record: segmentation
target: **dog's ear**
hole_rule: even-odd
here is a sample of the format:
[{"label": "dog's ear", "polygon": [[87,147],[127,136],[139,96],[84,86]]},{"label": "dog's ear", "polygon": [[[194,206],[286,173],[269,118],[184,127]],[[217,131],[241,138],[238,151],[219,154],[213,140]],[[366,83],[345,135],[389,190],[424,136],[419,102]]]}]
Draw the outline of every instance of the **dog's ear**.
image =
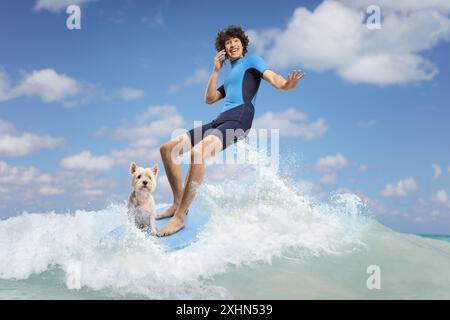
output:
[{"label": "dog's ear", "polygon": [[158,168],[158,164],[155,164],[151,169],[152,172],[155,177],[157,176],[159,170]]},{"label": "dog's ear", "polygon": [[130,174],[134,174],[136,172],[137,168],[137,166],[135,162],[132,162],[130,166]]}]

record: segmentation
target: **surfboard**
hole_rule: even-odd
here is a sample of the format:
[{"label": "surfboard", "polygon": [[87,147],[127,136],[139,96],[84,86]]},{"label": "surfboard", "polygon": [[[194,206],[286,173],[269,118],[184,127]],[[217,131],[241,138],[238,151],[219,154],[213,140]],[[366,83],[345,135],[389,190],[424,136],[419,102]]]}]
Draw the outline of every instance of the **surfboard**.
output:
[{"label": "surfboard", "polygon": [[[157,241],[168,248],[174,250],[183,248],[195,242],[198,238],[197,236],[207,223],[208,219],[208,215],[200,210],[194,206],[191,206],[187,215],[184,223],[185,227],[174,234],[169,236],[161,237],[154,237],[149,232],[145,233],[146,236],[156,238]],[[166,217],[166,219],[156,220],[156,225],[158,230],[162,229],[165,224],[171,219]],[[165,207],[159,210],[158,210],[157,214],[165,211],[168,207]]]},{"label": "surfboard", "polygon": [[[161,237],[154,236],[149,232],[144,232],[145,236],[154,240],[169,250],[178,250],[186,247],[198,240],[198,235],[207,223],[208,219],[208,215],[200,210],[196,206],[191,206],[185,220],[185,227],[177,232],[169,236]],[[108,243],[108,246],[124,239],[127,231],[127,225],[121,225],[108,233],[100,240],[103,244]],[[156,221],[156,226],[159,231],[170,219],[170,217]],[[164,212],[168,207],[168,206],[157,209],[157,214]]]}]

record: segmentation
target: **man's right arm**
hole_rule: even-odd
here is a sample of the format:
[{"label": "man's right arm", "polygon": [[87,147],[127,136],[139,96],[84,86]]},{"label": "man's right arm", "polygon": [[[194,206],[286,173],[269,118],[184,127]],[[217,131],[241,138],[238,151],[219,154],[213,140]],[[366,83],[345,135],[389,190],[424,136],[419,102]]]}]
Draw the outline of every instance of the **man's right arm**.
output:
[{"label": "man's right arm", "polygon": [[221,99],[224,98],[225,94],[223,87],[219,88],[222,91],[216,90],[217,79],[224,62],[222,59],[226,54],[225,50],[220,50],[214,58],[214,67],[209,79],[206,90],[204,99],[206,104],[212,104]]},{"label": "man's right arm", "polygon": [[215,70],[211,73],[211,75],[208,81],[207,88],[206,90],[204,99],[206,104],[212,104],[219,100],[223,98],[222,93],[218,90],[216,88],[217,80],[219,72]]}]

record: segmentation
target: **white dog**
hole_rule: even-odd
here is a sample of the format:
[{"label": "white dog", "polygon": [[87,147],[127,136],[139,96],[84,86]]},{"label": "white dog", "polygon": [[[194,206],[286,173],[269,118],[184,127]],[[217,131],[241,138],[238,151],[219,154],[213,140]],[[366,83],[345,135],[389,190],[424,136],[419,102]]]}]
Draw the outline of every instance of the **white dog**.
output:
[{"label": "white dog", "polygon": [[129,196],[128,201],[128,216],[131,222],[135,224],[137,227],[143,231],[150,231],[152,235],[157,235],[157,231],[155,221],[155,203],[151,193],[155,191],[158,169],[158,165],[156,164],[151,168],[145,168],[139,167],[133,162],[130,166],[130,173],[132,177],[132,191]]}]

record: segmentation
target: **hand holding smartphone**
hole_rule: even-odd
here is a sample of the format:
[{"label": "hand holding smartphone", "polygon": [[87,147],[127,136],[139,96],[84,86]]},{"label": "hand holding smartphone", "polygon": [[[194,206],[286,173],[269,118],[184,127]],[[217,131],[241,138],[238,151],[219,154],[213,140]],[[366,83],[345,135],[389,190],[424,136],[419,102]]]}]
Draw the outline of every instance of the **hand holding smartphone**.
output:
[{"label": "hand holding smartphone", "polygon": [[228,57],[226,51],[225,52],[225,56],[224,54],[221,58],[222,62],[223,62],[228,59]]},{"label": "hand holding smartphone", "polygon": [[228,59],[228,57],[225,50],[222,50],[218,52],[214,58],[214,69],[215,71],[219,71],[222,67],[226,59]]}]

